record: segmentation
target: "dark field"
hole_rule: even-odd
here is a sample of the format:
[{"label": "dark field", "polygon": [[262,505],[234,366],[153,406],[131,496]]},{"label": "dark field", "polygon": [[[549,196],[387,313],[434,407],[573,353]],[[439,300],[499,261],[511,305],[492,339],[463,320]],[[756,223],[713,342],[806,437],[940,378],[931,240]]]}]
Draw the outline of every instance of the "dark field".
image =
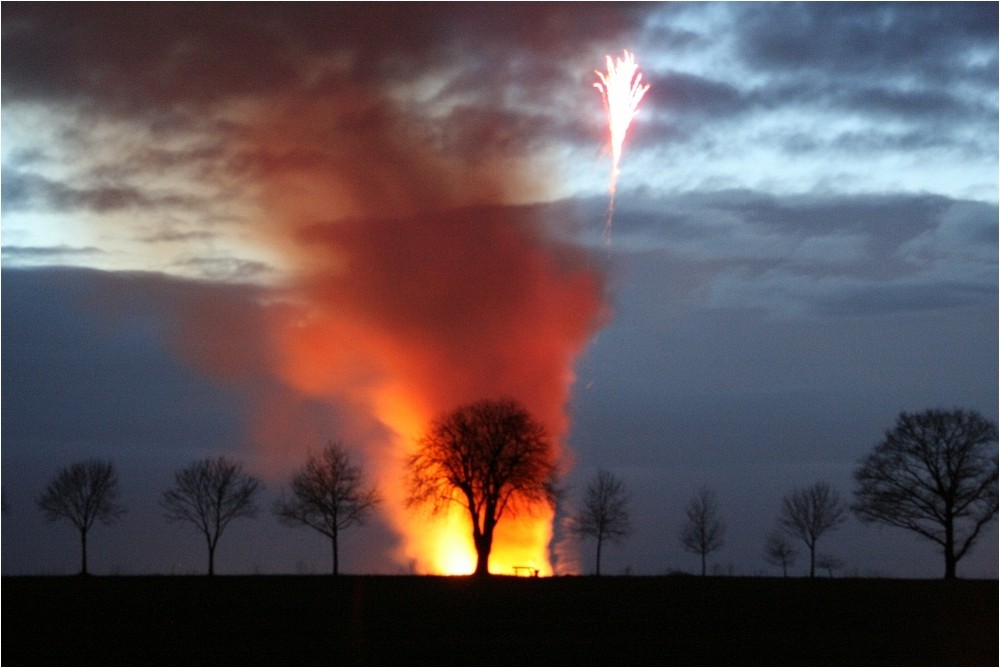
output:
[{"label": "dark field", "polygon": [[387,576],[304,576],[164,577],[6,577],[2,578],[2,664],[7,665],[294,665],[298,664],[559,665],[734,665],[998,665],[998,581],[938,581],[659,577],[494,578],[484,582],[463,578]]}]

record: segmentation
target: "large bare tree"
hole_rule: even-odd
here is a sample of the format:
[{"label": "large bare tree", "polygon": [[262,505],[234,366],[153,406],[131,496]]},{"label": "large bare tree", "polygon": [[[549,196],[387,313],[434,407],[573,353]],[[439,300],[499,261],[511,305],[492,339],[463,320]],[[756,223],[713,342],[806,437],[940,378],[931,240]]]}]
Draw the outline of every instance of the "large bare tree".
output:
[{"label": "large bare tree", "polygon": [[707,487],[702,487],[686,506],[685,513],[685,520],[682,525],[679,538],[684,549],[692,553],[700,555],[701,561],[701,576],[706,575],[707,555],[720,549],[724,543],[725,525],[721,518],[715,493]]},{"label": "large bare tree", "polygon": [[861,463],[854,475],[857,484],[852,509],[862,522],[877,522],[909,530],[942,546],[945,564],[944,578],[956,578],[956,565],[971,549],[984,526],[996,516],[998,508],[997,426],[975,411],[955,410],[928,410],[921,413],[901,413],[895,426]]},{"label": "large bare tree", "polygon": [[601,575],[601,563],[602,545],[606,540],[617,544],[630,533],[631,528],[628,507],[629,497],[623,481],[607,471],[599,470],[594,478],[588,483],[581,510],[572,519],[571,527],[573,532],[580,536],[593,537],[596,541],[596,575]]},{"label": "large bare tree", "polygon": [[244,472],[241,464],[223,457],[199,459],[175,473],[175,485],[163,493],[160,503],[166,517],[172,521],[191,523],[205,536],[208,549],[208,575],[214,575],[214,556],[219,539],[230,522],[241,517],[254,517],[258,510],[255,499],[262,488],[260,479]]},{"label": "large bare tree", "polygon": [[839,493],[826,482],[820,481],[809,487],[796,490],[784,497],[778,520],[779,525],[788,535],[802,540],[810,551],[810,577],[815,577],[816,557],[816,545],[822,535],[834,529],[847,519],[848,511],[846,504],[841,501]]},{"label": "large bare tree", "polygon": [[361,467],[352,463],[349,454],[340,444],[329,443],[319,455],[310,454],[303,469],[294,475],[291,486],[292,497],[279,499],[275,505],[274,512],[284,524],[291,526],[307,526],[330,538],[332,553],[332,573],[336,576],[339,572],[338,536],[340,532],[356,525],[362,525],[370,512],[380,501],[380,496],[375,486],[365,486]]},{"label": "large bare tree", "polygon": [[127,511],[118,501],[120,493],[117,472],[111,460],[90,459],[75,463],[58,471],[36,502],[47,521],[66,520],[76,527],[80,535],[81,547],[81,575],[88,575],[87,548],[87,534],[97,520],[110,525]]},{"label": "large bare tree", "polygon": [[471,521],[474,545],[477,553],[476,575],[486,577],[495,528],[502,517],[529,510],[536,503],[554,507],[556,469],[555,452],[544,429],[519,402],[510,399],[480,401],[461,406],[435,419],[427,432],[420,440],[416,451],[407,461],[410,474],[409,501],[410,506],[429,505],[435,512],[455,503],[466,510]]}]

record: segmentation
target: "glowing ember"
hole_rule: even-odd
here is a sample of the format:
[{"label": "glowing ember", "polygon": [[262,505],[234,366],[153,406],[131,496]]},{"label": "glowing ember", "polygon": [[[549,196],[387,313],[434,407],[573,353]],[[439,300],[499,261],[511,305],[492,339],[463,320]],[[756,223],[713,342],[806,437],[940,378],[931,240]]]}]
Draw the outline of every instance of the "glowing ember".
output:
[{"label": "glowing ember", "polygon": [[594,70],[600,80],[592,85],[601,92],[608,118],[612,159],[609,211],[605,234],[609,235],[614,209],[614,202],[618,177],[620,172],[619,165],[624,141],[629,127],[638,112],[638,104],[651,85],[641,83],[642,76],[639,70],[633,54],[624,49],[624,57],[613,60],[611,56],[606,56],[607,74]]}]

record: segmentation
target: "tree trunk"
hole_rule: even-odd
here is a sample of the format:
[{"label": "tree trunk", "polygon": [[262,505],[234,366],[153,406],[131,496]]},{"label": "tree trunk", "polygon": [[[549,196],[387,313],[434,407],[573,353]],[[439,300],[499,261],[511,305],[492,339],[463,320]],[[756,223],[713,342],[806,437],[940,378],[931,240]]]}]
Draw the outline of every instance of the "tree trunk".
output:
[{"label": "tree trunk", "polygon": [[86,529],[80,529],[81,541],[81,568],[80,575],[88,575],[87,554]]},{"label": "tree trunk", "polygon": [[331,535],[332,551],[332,575],[339,575],[339,566],[338,543],[336,534]]},{"label": "tree trunk", "polygon": [[601,558],[602,540],[602,536],[598,536],[597,540],[596,563],[596,575],[599,576],[601,575]]},{"label": "tree trunk", "polygon": [[208,550],[209,556],[208,576],[214,576],[214,557],[215,545],[209,542]]},{"label": "tree trunk", "polygon": [[701,575],[704,576],[706,575],[706,552],[702,550],[701,555]]},{"label": "tree trunk", "polygon": [[945,566],[945,579],[956,579],[956,561],[954,551],[954,530],[953,521],[949,515],[945,521],[945,542],[944,546]]},{"label": "tree trunk", "polygon": [[810,553],[810,578],[815,578],[815,542],[814,544],[809,545]]},{"label": "tree trunk", "polygon": [[489,575],[488,564],[492,541],[492,532],[488,530],[482,534],[474,537],[474,541],[477,554],[477,562],[474,574],[480,577],[485,577]]}]

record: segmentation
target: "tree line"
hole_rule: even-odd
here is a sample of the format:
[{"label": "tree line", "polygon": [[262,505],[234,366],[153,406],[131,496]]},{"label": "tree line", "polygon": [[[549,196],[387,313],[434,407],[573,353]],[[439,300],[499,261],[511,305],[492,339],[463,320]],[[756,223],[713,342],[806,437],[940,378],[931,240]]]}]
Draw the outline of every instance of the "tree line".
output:
[{"label": "tree line", "polygon": [[[998,514],[997,427],[974,411],[933,409],[918,413],[901,413],[895,425],[856,467],[853,503],[849,504],[824,480],[789,493],[782,500],[775,528],[765,539],[764,558],[787,574],[798,555],[795,543],[802,543],[808,552],[810,578],[818,568],[831,572],[841,564],[835,557],[816,552],[819,539],[842,524],[852,512],[861,521],[906,529],[940,546],[945,561],[944,578],[954,578],[956,565],[972,549],[983,528]],[[555,450],[544,429],[518,401],[505,399],[472,402],[435,418],[407,461],[408,505],[442,511],[455,503],[468,515],[477,556],[475,575],[488,576],[494,531],[501,520],[541,507],[554,508],[560,496]],[[284,525],[310,527],[331,540],[331,573],[338,574],[340,532],[363,524],[382,498],[376,485],[366,483],[363,472],[340,443],[331,442],[319,453],[312,453],[271,510]],[[167,520],[192,525],[206,540],[209,576],[214,574],[215,548],[232,520],[257,516],[263,483],[226,456],[196,460],[175,473],[173,485],[161,493],[159,503]],[[96,521],[111,525],[127,511],[121,503],[117,472],[110,460],[93,459],[75,463],[58,471],[36,503],[48,521],[67,520],[81,535],[81,573],[87,574],[87,534]],[[570,530],[579,537],[596,540],[596,574],[600,576],[602,550],[606,543],[620,543],[630,534],[629,495],[624,481],[601,469],[587,485],[577,511],[570,516]],[[726,528],[714,491],[703,486],[687,505],[678,538],[683,549],[700,557],[702,575],[706,574],[707,556],[723,547]]]},{"label": "tree line", "polygon": [[[364,486],[361,467],[352,463],[349,454],[340,444],[331,442],[318,454],[310,454],[304,467],[291,478],[291,494],[276,501],[272,510],[282,523],[292,527],[303,526],[313,528],[331,540],[332,574],[339,573],[339,533],[353,526],[364,524],[369,512],[381,501],[376,486]],[[175,473],[173,485],[162,493],[159,503],[167,520],[191,525],[204,537],[208,556],[207,575],[215,575],[215,553],[220,539],[232,520],[255,517],[259,511],[258,498],[264,487],[261,480],[245,471],[239,462],[220,456],[196,460]],[[79,531],[81,543],[81,574],[87,575],[87,533],[97,520],[110,525],[127,511],[119,501],[120,494],[116,469],[110,460],[91,459],[75,463],[57,473],[37,502],[46,519],[68,521]]]}]

